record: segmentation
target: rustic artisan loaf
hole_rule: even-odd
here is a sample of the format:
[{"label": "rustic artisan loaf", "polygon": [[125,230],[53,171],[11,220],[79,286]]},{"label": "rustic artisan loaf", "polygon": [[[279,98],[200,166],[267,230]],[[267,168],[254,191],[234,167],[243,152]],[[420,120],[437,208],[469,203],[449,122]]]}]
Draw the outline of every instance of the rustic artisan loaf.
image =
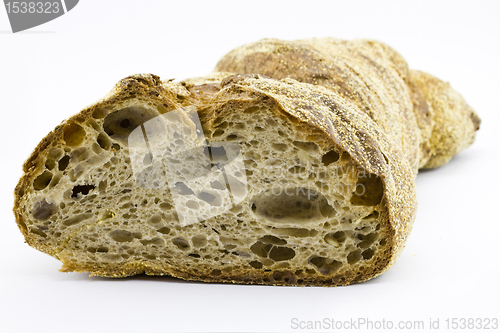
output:
[{"label": "rustic artisan loaf", "polygon": [[[271,41],[286,47],[271,51],[264,40],[261,51],[238,58],[224,57],[211,75],[179,82],[165,81],[154,75],[134,75],[121,80],[105,98],[62,123],[41,142],[24,165],[24,174],[15,190],[15,212],[17,223],[30,245],[63,261],[62,271],[88,272],[97,276],[120,277],[138,274],[169,275],[192,280],[283,285],[345,285],[370,279],[388,269],[401,253],[415,217],[416,204],[414,179],[418,166],[423,166],[422,156],[448,156],[461,150],[474,136],[469,130],[454,130],[453,148],[433,148],[433,142],[449,145],[444,138],[432,135],[432,122],[426,118],[432,108],[447,108],[440,91],[450,91],[449,86],[426,89],[423,77],[410,80],[404,60],[382,44],[373,42],[379,53],[371,53],[371,46],[352,44],[348,50],[335,51],[340,42],[313,47],[317,41],[301,41],[301,53],[332,53],[331,63],[338,63],[338,74],[329,64],[321,74],[317,69],[323,58],[287,56],[287,42]],[[468,125],[471,109],[464,103],[458,106],[461,121],[456,121],[450,111],[442,110],[457,128]],[[277,64],[293,60],[297,62],[283,65],[283,74]],[[318,79],[329,83],[318,84]]]}]

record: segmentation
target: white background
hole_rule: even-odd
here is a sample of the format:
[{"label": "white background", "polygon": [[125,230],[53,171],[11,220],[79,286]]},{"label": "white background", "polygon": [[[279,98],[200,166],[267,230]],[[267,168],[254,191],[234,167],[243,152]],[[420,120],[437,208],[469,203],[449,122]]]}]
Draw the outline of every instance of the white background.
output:
[{"label": "white background", "polygon": [[[53,21],[21,33],[12,34],[4,8],[0,7],[0,51],[1,173],[2,179],[0,207],[0,332],[110,332],[293,331],[292,318],[304,321],[335,319],[367,318],[373,321],[423,321],[428,329],[430,318],[440,318],[440,329],[446,328],[445,318],[500,318],[499,297],[500,215],[498,211],[499,168],[500,94],[500,1],[449,2],[437,1],[334,1],[330,2],[232,1],[177,2],[163,1],[112,1],[82,0],[72,11]],[[220,57],[236,46],[268,37],[291,39],[328,36],[342,38],[374,38],[391,45],[405,57],[412,68],[424,70],[450,82],[479,114],[483,121],[475,144],[443,167],[420,174],[417,181],[419,208],[413,232],[399,261],[389,272],[367,283],[337,288],[304,288],[226,285],[189,282],[169,278],[139,277],[117,280],[88,277],[84,274],[57,272],[61,265],[57,260],[29,247],[16,226],[12,212],[13,190],[21,174],[21,165],[38,142],[64,119],[105,95],[119,79],[134,73],[155,73],[164,79],[200,76],[211,71]]]}]

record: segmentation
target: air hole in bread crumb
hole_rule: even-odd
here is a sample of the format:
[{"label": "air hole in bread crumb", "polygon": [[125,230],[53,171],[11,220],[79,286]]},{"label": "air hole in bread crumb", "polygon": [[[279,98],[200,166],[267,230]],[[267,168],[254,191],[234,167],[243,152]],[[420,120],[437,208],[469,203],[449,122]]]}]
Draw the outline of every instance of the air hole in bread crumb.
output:
[{"label": "air hole in bread crumb", "polygon": [[49,170],[52,170],[55,166],[55,162],[54,160],[49,158],[50,159],[47,159],[45,163],[45,167]]},{"label": "air hole in bread crumb", "polygon": [[380,203],[382,199],[384,191],[383,187],[383,183],[379,176],[369,173],[359,177],[356,185],[355,191],[353,192],[350,200],[351,204],[358,206],[362,205],[365,206],[374,206]]},{"label": "air hole in bread crumb", "polygon": [[60,171],[59,173],[56,173],[53,177],[49,185],[51,186],[49,187],[56,187],[63,175]]},{"label": "air hole in bread crumb", "polygon": [[222,200],[221,196],[217,193],[216,192],[214,193],[203,192],[198,195],[198,196],[200,199],[208,203],[213,206],[219,206],[222,204]]},{"label": "air hole in bread crumb", "polygon": [[169,234],[170,232],[170,228],[166,227],[163,227],[157,230],[160,233],[165,234]]},{"label": "air hole in bread crumb", "polygon": [[293,145],[300,149],[304,151],[311,152],[315,152],[319,150],[318,146],[313,142],[309,142],[293,141]]},{"label": "air hole in bread crumb", "polygon": [[96,108],[92,114],[93,118],[97,119],[101,119],[102,118],[106,115],[108,111],[106,109],[100,108]]},{"label": "air hole in bread crumb", "polygon": [[172,206],[171,204],[167,202],[164,202],[159,205],[160,209],[165,210],[169,210],[173,207]]},{"label": "air hole in bread crumb", "polygon": [[48,171],[45,171],[34,180],[33,185],[34,189],[38,191],[41,190],[45,189],[49,184],[52,178],[52,173]]},{"label": "air hole in bread crumb", "polygon": [[159,115],[159,111],[139,106],[131,106],[112,112],[105,117],[103,125],[104,130],[110,137],[123,145],[128,146],[128,137],[133,130],[147,121]]},{"label": "air hole in bread crumb", "polygon": [[219,128],[220,129],[217,129],[213,132],[212,137],[218,137],[223,135],[224,134],[224,130]]},{"label": "air hole in bread crumb", "polygon": [[45,220],[49,218],[57,209],[57,206],[53,203],[48,203],[45,198],[41,200],[34,205],[33,212],[33,217],[38,220]]},{"label": "air hole in bread crumb", "polygon": [[177,246],[180,250],[185,251],[189,250],[190,246],[188,241],[183,238],[179,237],[175,237],[177,238],[172,239],[172,243]]},{"label": "air hole in bread crumb", "polygon": [[165,245],[165,240],[164,242],[163,238],[158,237],[154,237],[150,239],[146,239],[140,240],[141,244],[145,245],[155,245],[160,247]]},{"label": "air hole in bread crumb", "polygon": [[286,245],[287,243],[287,241],[283,239],[279,238],[275,236],[270,235],[266,235],[262,237],[258,240],[264,243],[267,243],[277,245]]},{"label": "air hole in bread crumb", "polygon": [[227,121],[222,122],[219,126],[218,124],[217,128],[225,129],[228,128],[229,124]]},{"label": "air hole in bread crumb", "polygon": [[92,151],[97,154],[100,154],[102,151],[102,149],[98,143],[95,142],[91,144]]},{"label": "air hole in bread crumb", "polygon": [[259,126],[255,126],[254,129],[255,131],[259,132],[263,132],[265,129],[263,127]]},{"label": "air hole in bread crumb", "polygon": [[361,250],[358,249],[358,250],[353,251],[349,253],[347,257],[348,263],[352,265],[353,264],[357,263],[362,258],[361,254]]},{"label": "air hole in bread crumb", "polygon": [[198,235],[194,235],[191,239],[194,246],[194,247],[198,248],[202,248],[203,247],[207,244],[207,240],[205,236],[200,234]]},{"label": "air hole in bread crumb", "polygon": [[265,258],[269,255],[268,254],[272,247],[272,244],[265,244],[259,241],[255,242],[250,248],[251,251],[255,254],[261,257]]},{"label": "air hole in bread crumb", "polygon": [[252,198],[252,211],[258,216],[267,221],[282,223],[297,223],[316,222],[325,219],[335,213],[332,207],[328,208],[329,205],[327,199],[319,192],[305,188],[288,188],[284,189],[276,188],[258,194]]},{"label": "air hole in bread crumb", "polygon": [[106,191],[107,185],[107,180],[101,180],[103,181],[99,182],[98,188],[100,193],[104,193]]},{"label": "air hole in bread crumb", "polygon": [[342,267],[342,263],[339,261],[323,257],[314,257],[309,260],[309,261],[312,265],[316,266],[320,273],[324,275],[327,275],[332,273],[336,271],[341,267]]},{"label": "air hole in bread crumb", "polygon": [[339,232],[331,233],[327,234],[324,239],[326,243],[335,247],[339,247],[346,239],[346,235],[344,231],[337,231]]},{"label": "air hole in bread crumb", "polygon": [[131,124],[130,120],[128,119],[124,119],[120,122],[120,126],[123,128],[128,128]]},{"label": "air hole in bread crumb", "polygon": [[358,235],[358,239],[362,240],[362,241],[358,243],[358,247],[362,249],[366,249],[372,245],[378,238],[378,233],[374,232],[373,232],[366,235],[360,234]]},{"label": "air hole in bread crumb", "polygon": [[133,233],[127,230],[123,230],[119,229],[118,230],[114,230],[112,231],[108,234],[114,241],[119,242],[130,242],[134,240],[134,238],[135,238]]},{"label": "air hole in bread crumb", "polygon": [[30,231],[42,237],[46,238],[47,236],[47,234],[43,232],[43,231],[38,228],[34,227],[30,227]]},{"label": "air hole in bread crumb", "polygon": [[81,196],[82,195],[87,195],[90,191],[94,189],[96,187],[93,185],[76,185],[78,186],[74,186],[72,190],[72,194],[71,197],[74,198],[78,198],[80,193]]},{"label": "air hole in bread crumb", "polygon": [[111,146],[111,141],[108,136],[102,133],[101,132],[97,138],[97,142],[102,149],[109,150]]},{"label": "air hole in bread crumb", "polygon": [[273,145],[272,143],[272,148],[278,151],[283,152],[287,150],[288,149],[288,145],[286,144],[278,143],[274,143]]},{"label": "air hole in bread crumb", "polygon": [[322,156],[322,163],[326,166],[327,166],[339,160],[340,155],[334,150],[329,151],[329,152]]},{"label": "air hole in bread crumb", "polygon": [[286,247],[278,246],[274,246],[271,250],[269,254],[269,258],[274,260],[275,261],[280,261],[289,260],[295,257],[295,252],[293,249]]},{"label": "air hole in bread crumb", "polygon": [[260,269],[264,266],[263,265],[261,262],[257,261],[251,261],[250,263],[249,261],[249,265],[256,269]]},{"label": "air hole in bread crumb", "polygon": [[195,193],[185,184],[181,182],[177,182],[172,189],[172,191],[178,194],[183,195],[190,195]]},{"label": "air hole in bread crumb", "polygon": [[220,125],[223,120],[224,122],[224,118],[221,116],[217,117],[213,122],[213,125],[216,127]]},{"label": "air hole in bread crumb", "polygon": [[82,126],[79,125],[73,122],[68,122],[63,128],[63,138],[67,145],[71,147],[79,146],[83,141],[85,137],[86,133]]},{"label": "air hole in bread crumb", "polygon": [[363,259],[368,260],[372,258],[374,254],[374,250],[370,248],[371,249],[368,249],[362,252],[362,255]]}]

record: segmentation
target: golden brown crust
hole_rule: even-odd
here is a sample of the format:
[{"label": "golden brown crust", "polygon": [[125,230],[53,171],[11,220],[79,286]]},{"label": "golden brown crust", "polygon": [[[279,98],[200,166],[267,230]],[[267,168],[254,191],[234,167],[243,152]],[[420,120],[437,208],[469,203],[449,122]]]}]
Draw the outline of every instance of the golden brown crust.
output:
[{"label": "golden brown crust", "polygon": [[419,141],[420,149],[419,168],[424,167],[429,160],[431,155],[432,116],[432,107],[430,106],[422,92],[410,76],[407,81],[409,91],[413,106],[413,110],[416,117],[417,123],[420,130],[420,139]]},{"label": "golden brown crust", "polygon": [[[380,42],[371,40],[357,40],[347,41],[329,38],[292,41],[266,39],[239,47],[230,52],[219,61],[215,70],[244,74],[255,73],[261,74],[277,79],[290,78],[317,85],[321,85],[338,93],[344,98],[353,102],[365,112],[395,140],[401,140],[404,151],[415,173],[418,168],[432,168],[446,163],[453,156],[474,141],[474,130],[479,128],[480,118],[449,85],[436,78],[430,79],[423,72],[410,71],[403,57],[390,47]],[[447,105],[443,107],[444,100],[448,100]],[[395,106],[392,112],[390,106]]]},{"label": "golden brown crust", "polygon": [[475,140],[475,132],[479,129],[480,123],[480,119],[473,109],[468,105],[461,95],[456,92],[449,84],[429,74],[420,71],[412,70],[410,73],[413,82],[427,101],[432,111],[431,115],[432,125],[432,132],[429,138],[429,158],[423,168],[429,169],[438,167],[450,161],[452,157],[464,149],[470,146]]}]

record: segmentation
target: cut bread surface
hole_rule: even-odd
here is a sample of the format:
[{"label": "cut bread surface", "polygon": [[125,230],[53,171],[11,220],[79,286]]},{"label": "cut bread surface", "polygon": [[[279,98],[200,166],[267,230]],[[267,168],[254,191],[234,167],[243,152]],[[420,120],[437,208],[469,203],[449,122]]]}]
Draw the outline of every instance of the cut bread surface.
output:
[{"label": "cut bread surface", "polygon": [[[165,112],[164,107],[133,99],[104,108],[96,108],[90,117],[80,122],[69,121],[63,128],[63,140],[52,142],[38,158],[41,166],[32,177],[32,185],[25,189],[20,206],[24,223],[34,242],[63,262],[62,271],[84,271],[103,276],[127,276],[145,272],[149,274],[167,274],[195,280],[294,285],[336,285],[361,281],[385,269],[392,255],[392,229],[385,204],[383,183],[379,176],[368,172],[351,158],[349,154],[322,131],[287,114],[276,102],[267,97],[244,99],[233,98],[210,106],[210,117],[201,117],[204,140],[197,133],[193,139],[201,150],[179,149],[176,161],[172,155],[161,155],[169,148],[160,146],[153,152],[154,140],[171,143],[187,132],[196,133],[196,125],[187,117],[183,120],[188,125],[175,127],[163,138],[149,136],[148,149],[141,151],[131,139],[132,133],[165,116],[187,114],[186,108]],[[226,180],[216,177],[203,188],[189,182],[195,165],[211,164],[200,174],[206,178],[214,171],[227,169],[229,164],[218,161],[236,160],[231,154],[231,145],[236,145],[242,164],[240,179],[244,187],[232,186],[227,179],[235,174],[226,171]],[[198,219],[187,224],[179,219],[179,207],[189,214],[190,209]],[[189,174],[186,181],[170,177],[175,182],[168,184],[168,174]],[[215,210],[216,214],[203,218],[199,206]],[[239,196],[240,200],[227,201],[227,193],[234,199]]]}]

